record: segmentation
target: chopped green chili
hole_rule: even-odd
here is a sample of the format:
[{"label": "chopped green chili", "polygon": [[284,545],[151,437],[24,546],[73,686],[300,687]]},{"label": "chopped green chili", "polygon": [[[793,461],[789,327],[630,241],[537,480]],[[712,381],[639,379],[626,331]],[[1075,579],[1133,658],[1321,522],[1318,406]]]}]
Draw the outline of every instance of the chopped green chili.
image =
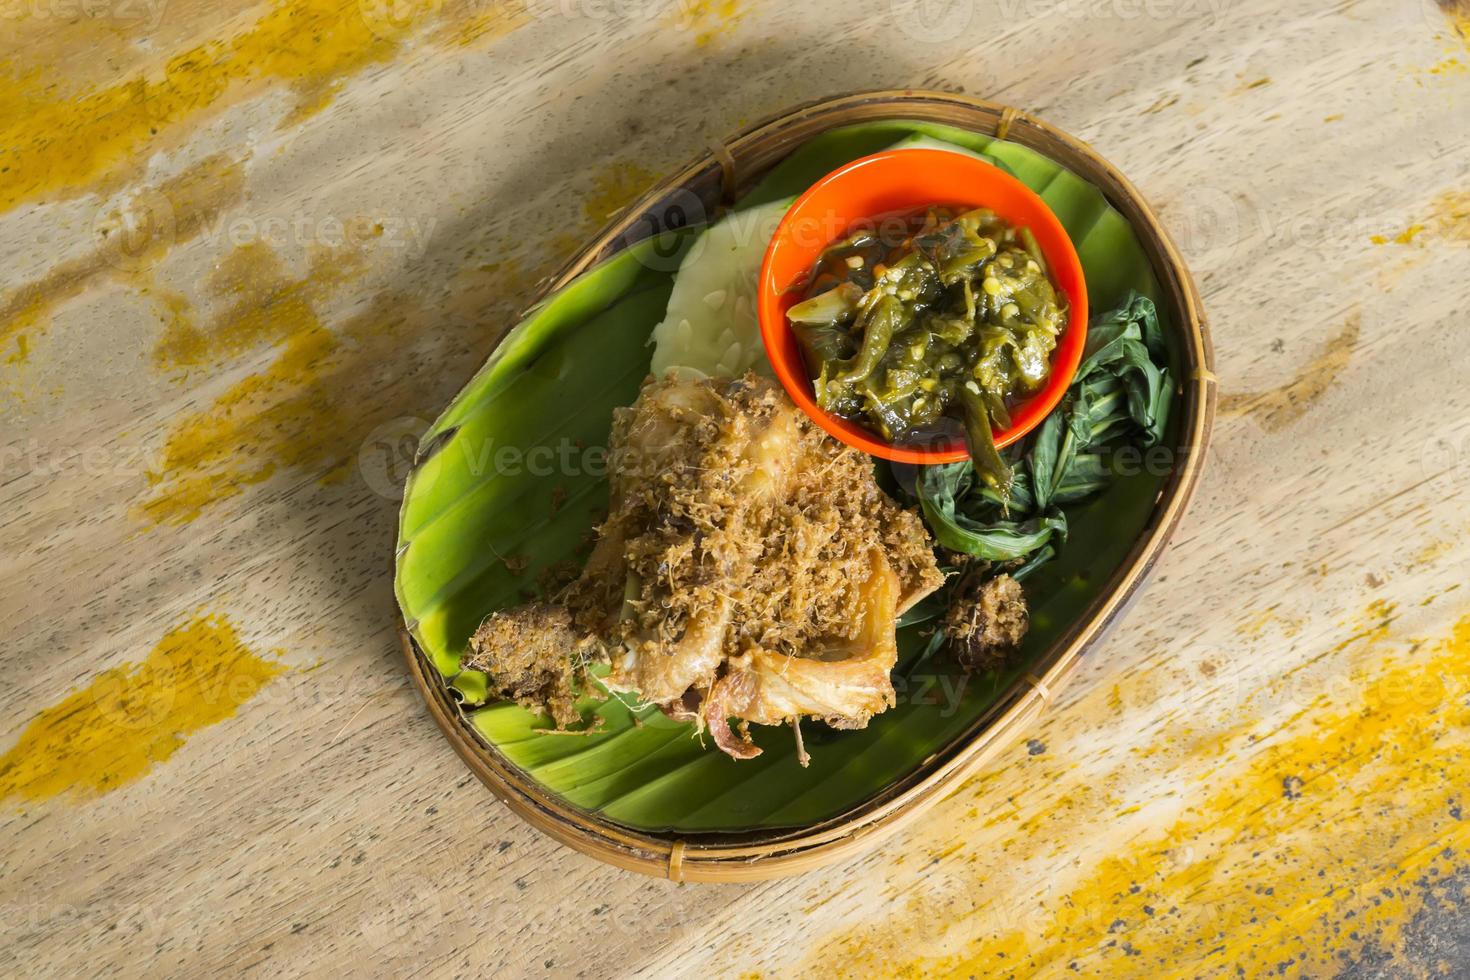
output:
[{"label": "chopped green chili", "polygon": [[930,207],[920,214],[880,221],[877,230],[859,230],[824,250],[806,280],[803,299],[787,313],[814,381],[819,406],[861,424],[893,442],[917,443],[942,437],[946,418],[962,425],[975,469],[986,485],[1004,498],[1011,481],[1010,469],[994,445],[993,428],[1006,428],[1014,401],[1038,390],[1050,373],[1050,357],[1066,318],[1065,303],[1050,280],[1039,247],[1028,229],[1013,229],[991,211]]}]

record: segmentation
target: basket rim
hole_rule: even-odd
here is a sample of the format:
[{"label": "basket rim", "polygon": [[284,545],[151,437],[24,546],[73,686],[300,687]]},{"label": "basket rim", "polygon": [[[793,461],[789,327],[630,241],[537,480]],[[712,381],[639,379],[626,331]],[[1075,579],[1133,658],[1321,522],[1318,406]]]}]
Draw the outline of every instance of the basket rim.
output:
[{"label": "basket rim", "polygon": [[[911,119],[943,123],[1027,146],[1074,170],[1085,163],[1083,175],[1136,228],[1181,336],[1187,377],[1180,378],[1185,418],[1180,433],[1181,459],[1159,492],[1147,524],[1085,614],[1062,634],[1029,673],[1016,680],[971,726],[905,778],[840,816],[808,826],[733,834],[678,834],[634,830],[569,804],[534,781],[464,723],[447,687],[411,636],[395,601],[395,621],[409,671],[433,718],[468,768],[518,816],[566,846],[619,868],[680,881],[732,882],[769,879],[803,872],[861,852],[911,823],[1008,746],[1043,713],[1073,674],[1083,654],[1118,619],[1138,593],[1194,496],[1206,458],[1217,398],[1213,347],[1196,284],[1174,244],[1139,191],[1089,144],[1015,108],[954,93],[905,89],[862,92],[811,101],[754,123],[665,178],[620,213],[539,288],[537,304],[610,255],[650,209],[669,194],[718,169],[726,201],[806,140],[824,131],[864,121]],[[742,154],[756,157],[745,176],[737,172]]]}]

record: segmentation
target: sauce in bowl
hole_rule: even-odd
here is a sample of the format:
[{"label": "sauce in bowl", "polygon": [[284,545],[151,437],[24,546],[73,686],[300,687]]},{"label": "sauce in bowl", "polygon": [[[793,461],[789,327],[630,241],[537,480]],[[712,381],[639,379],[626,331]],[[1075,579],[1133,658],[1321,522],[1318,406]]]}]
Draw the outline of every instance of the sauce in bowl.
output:
[{"label": "sauce in bowl", "polygon": [[947,427],[962,425],[976,471],[989,486],[1004,495],[1011,471],[996,447],[991,429],[1008,427],[1013,403],[1038,391],[1052,373],[1051,355],[1067,322],[1067,303],[1050,278],[1042,251],[1028,229],[1013,227],[988,209],[931,206],[917,212],[868,221],[822,251],[806,278],[795,286],[804,298],[785,313],[812,380],[816,402],[824,411],[857,424],[896,444],[930,442]]}]

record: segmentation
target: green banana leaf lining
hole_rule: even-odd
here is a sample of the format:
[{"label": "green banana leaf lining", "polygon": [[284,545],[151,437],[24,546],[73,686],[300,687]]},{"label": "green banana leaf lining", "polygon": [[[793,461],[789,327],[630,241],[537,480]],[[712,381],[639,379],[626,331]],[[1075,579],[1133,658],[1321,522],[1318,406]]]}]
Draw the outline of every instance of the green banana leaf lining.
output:
[{"label": "green banana leaf lining", "polygon": [[[1099,497],[1067,510],[1072,533],[1060,557],[1027,580],[1033,623],[1016,669],[1004,675],[966,676],[938,658],[905,675],[904,666],[923,645],[921,625],[899,630],[898,706],[876,717],[864,731],[838,732],[812,722],[803,727],[810,768],[797,765],[794,737],[788,728],[753,728],[762,756],[737,763],[695,737],[691,726],[618,700],[582,706],[602,720],[598,735],[545,735],[549,720],[511,703],[484,704],[484,677],[458,667],[468,637],[489,612],[524,601],[544,569],[573,558],[607,505],[607,485],[597,448],[606,445],[613,408],[631,404],[649,367],[648,333],[662,318],[674,280],[667,261],[648,262],[650,250],[688,245],[692,231],[636,245],[584,275],[532,310],[424,436],[427,457],[410,477],[401,517],[394,588],[410,632],[436,668],[464,699],[464,720],[509,760],[565,801],[635,830],[698,833],[798,827],[838,816],[909,774],[971,727],[1020,673],[1058,638],[1097,595],[1144,528],[1165,475],[1144,473],[1119,479]],[[1084,266],[1092,310],[1111,310],[1131,288],[1158,301],[1158,282],[1132,228],[1094,186],[1028,148],[940,125],[897,120],[834,129],[806,143],[766,175],[736,209],[796,195],[836,166],[905,140],[939,140],[963,147],[1004,167],[1043,196],[1069,232]],[[1179,338],[1163,304],[1159,305],[1178,378]]]}]

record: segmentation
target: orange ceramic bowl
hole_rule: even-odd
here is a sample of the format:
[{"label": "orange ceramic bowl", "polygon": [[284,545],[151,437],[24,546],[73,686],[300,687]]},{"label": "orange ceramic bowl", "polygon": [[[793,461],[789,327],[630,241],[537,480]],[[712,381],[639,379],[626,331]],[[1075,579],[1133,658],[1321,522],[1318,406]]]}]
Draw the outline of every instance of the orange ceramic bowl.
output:
[{"label": "orange ceramic bowl", "polygon": [[778,379],[795,402],[822,428],[845,443],[877,457],[915,464],[949,463],[969,458],[963,436],[935,446],[896,445],[858,424],[827,413],[816,404],[811,378],[785,312],[801,298],[792,286],[811,270],[823,250],[860,224],[893,215],[910,214],[930,205],[989,208],[1013,227],[1030,229],[1046,258],[1051,279],[1068,304],[1068,317],[1052,355],[1052,370],[1042,388],[1014,406],[1009,428],[994,431],[996,446],[1003,447],[1023,437],[1057,407],[1079,366],[1085,343],[1088,312],[1085,281],[1076,250],[1058,218],[1035,192],[996,166],[965,154],[933,149],[889,150],[853,161],[822,178],[795,201],[779,225],[766,252],[758,285],[758,315],[764,347]]}]

